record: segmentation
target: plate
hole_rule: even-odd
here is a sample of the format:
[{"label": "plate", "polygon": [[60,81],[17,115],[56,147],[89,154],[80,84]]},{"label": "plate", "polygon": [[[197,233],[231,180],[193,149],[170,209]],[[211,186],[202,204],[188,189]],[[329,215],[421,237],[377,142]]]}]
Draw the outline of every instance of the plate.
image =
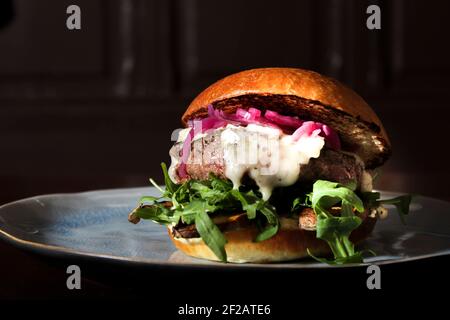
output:
[{"label": "plate", "polygon": [[[168,237],[166,228],[149,221],[142,221],[135,226],[127,221],[128,214],[135,205],[142,195],[159,195],[155,188],[139,188],[103,190],[71,194],[58,194],[38,196],[0,206],[0,237],[18,246],[35,252],[63,256],[72,256],[142,265],[155,266],[226,268],[230,267],[241,268],[255,267],[260,268],[320,268],[329,266],[307,259],[286,263],[264,264],[227,264],[201,260],[189,257],[176,250]],[[370,238],[362,243],[362,247],[370,248],[377,253],[376,257],[367,258],[365,263],[396,263],[450,254],[450,203],[426,197],[415,197],[411,207],[411,211],[407,219],[407,225],[402,224],[394,208],[390,208],[390,213],[387,219],[378,222]],[[382,197],[391,197],[399,194],[389,192],[382,192]]]}]

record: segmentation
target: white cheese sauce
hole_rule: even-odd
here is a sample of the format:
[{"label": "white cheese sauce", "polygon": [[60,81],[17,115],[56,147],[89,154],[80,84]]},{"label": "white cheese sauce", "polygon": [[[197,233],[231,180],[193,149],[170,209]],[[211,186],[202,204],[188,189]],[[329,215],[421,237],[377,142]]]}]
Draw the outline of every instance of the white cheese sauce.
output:
[{"label": "white cheese sauce", "polygon": [[234,188],[239,188],[241,180],[246,173],[256,182],[265,201],[270,198],[272,191],[275,187],[288,186],[294,184],[300,175],[301,167],[308,164],[311,158],[318,158],[325,142],[323,137],[302,137],[298,141],[294,141],[290,135],[283,134],[282,131],[274,128],[266,127],[250,124],[246,127],[241,127],[229,125],[221,132],[221,142],[224,152],[225,176],[232,181]]},{"label": "white cheese sauce", "polygon": [[[176,140],[177,143],[184,142],[186,139],[191,130],[191,128],[185,128],[178,131],[178,136]],[[193,140],[191,141],[195,141],[204,137],[208,134],[205,133],[196,133]]]},{"label": "white cheese sauce", "polygon": [[168,174],[170,178],[173,182],[178,182],[176,170],[178,166],[179,162],[179,157],[171,154],[170,153],[171,163],[168,169]]},{"label": "white cheese sauce", "polygon": [[361,177],[360,188],[361,192],[371,192],[373,188],[373,182],[371,174],[368,171],[364,170]]}]

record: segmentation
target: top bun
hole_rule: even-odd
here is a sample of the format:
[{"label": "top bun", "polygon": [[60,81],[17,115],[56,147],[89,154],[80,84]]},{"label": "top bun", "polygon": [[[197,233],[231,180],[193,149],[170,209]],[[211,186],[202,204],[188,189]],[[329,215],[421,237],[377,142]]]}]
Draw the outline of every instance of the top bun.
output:
[{"label": "top bun", "polygon": [[223,110],[228,113],[232,113],[238,108],[245,108],[254,107],[262,110],[269,109],[285,115],[297,116],[303,120],[318,121],[328,125],[337,131],[340,136],[343,150],[356,153],[365,164],[366,168],[371,169],[381,165],[390,157],[391,149],[389,139],[380,120],[368,104],[356,93],[336,80],[324,76],[312,71],[292,68],[259,68],[245,71],[230,75],[214,83],[198,95],[192,102],[181,118],[185,126],[188,120],[206,117],[208,105],[212,104],[214,108]]}]

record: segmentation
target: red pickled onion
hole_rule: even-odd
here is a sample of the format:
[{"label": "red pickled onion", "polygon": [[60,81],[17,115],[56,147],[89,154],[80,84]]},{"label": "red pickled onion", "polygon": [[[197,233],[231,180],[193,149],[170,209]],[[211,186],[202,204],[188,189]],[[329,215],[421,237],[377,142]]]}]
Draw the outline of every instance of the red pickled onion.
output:
[{"label": "red pickled onion", "polygon": [[326,142],[327,142],[329,147],[332,149],[336,150],[340,150],[341,149],[341,145],[339,137],[337,133],[332,129],[328,126],[324,124],[322,127],[322,129],[324,133],[326,138]]},{"label": "red pickled onion", "polygon": [[339,150],[340,148],[340,141],[337,133],[328,126],[318,122],[311,121],[303,122],[303,125],[298,128],[292,135],[293,140],[296,141],[304,136],[311,137],[315,137],[320,136],[324,138],[327,146],[332,149]]},{"label": "red pickled onion", "polygon": [[181,152],[181,159],[180,164],[177,169],[178,175],[181,179],[187,178],[188,176],[186,168],[186,166],[189,156],[191,147],[191,143],[193,139],[194,135],[194,128],[191,128],[185,140],[184,140]]},{"label": "red pickled onion", "polygon": [[281,115],[275,111],[267,110],[264,115],[265,118],[270,121],[279,125],[284,126],[291,128],[298,129],[303,123],[304,122],[297,117],[294,117]]},{"label": "red pickled onion", "polygon": [[317,130],[321,130],[323,126],[319,123],[311,121],[305,121],[292,135],[293,140],[296,141],[302,137],[303,136],[313,136],[313,133]]},{"label": "red pickled onion", "polygon": [[256,119],[260,118],[261,116],[261,111],[255,108],[250,107],[248,110],[248,111],[252,116],[253,117]]},{"label": "red pickled onion", "polygon": [[227,121],[214,118],[208,118],[210,117],[197,121],[199,122],[197,126],[199,128],[193,127],[197,129],[195,133],[203,133],[207,131],[207,130],[214,129],[226,126],[227,125]]},{"label": "red pickled onion", "polygon": [[236,118],[251,122],[252,121],[259,120],[261,117],[261,111],[257,109],[253,108],[250,108],[247,110],[240,108],[238,108],[235,113]]},{"label": "red pickled onion", "polygon": [[[241,124],[239,122],[234,120],[234,115],[228,115],[223,112],[224,111],[213,109],[215,108],[211,105],[208,105],[208,117],[206,118],[213,118],[213,119],[226,121],[226,124],[233,124],[237,125]],[[220,126],[214,126],[217,128]]]},{"label": "red pickled onion", "polygon": [[230,116],[230,120],[231,119],[241,124],[258,124],[275,128],[280,129],[280,127],[274,123],[273,123],[267,119],[261,116],[261,111],[257,109],[253,108],[249,108],[248,110],[238,108],[235,114]]}]

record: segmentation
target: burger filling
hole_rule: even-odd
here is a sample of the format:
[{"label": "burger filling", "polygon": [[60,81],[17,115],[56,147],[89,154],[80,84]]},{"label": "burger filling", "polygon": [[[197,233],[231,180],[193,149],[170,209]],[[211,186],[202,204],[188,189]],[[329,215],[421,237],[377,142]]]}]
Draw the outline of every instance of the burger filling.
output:
[{"label": "burger filling", "polygon": [[139,206],[130,214],[129,221],[136,223],[141,218],[168,225],[175,238],[201,238],[221,261],[226,261],[226,231],[255,225],[260,231],[254,241],[264,241],[275,236],[280,228],[292,227],[316,233],[316,237],[327,242],[334,256],[334,260],[315,259],[331,263],[362,262],[362,253],[355,250],[349,235],[366,219],[376,218],[378,212],[386,213],[383,203],[396,205],[400,214],[407,214],[411,197],[405,196],[387,200],[380,200],[380,194],[372,191],[372,176],[357,155],[342,150],[338,133],[325,124],[282,115],[269,110],[263,112],[255,108],[239,109],[233,114],[226,114],[209,106],[207,117],[190,121],[187,128],[180,131],[177,141],[170,151],[171,163],[169,170],[162,164],[166,187],[164,191],[151,180],[162,192],[161,198],[143,197]]},{"label": "burger filling", "polygon": [[224,128],[215,129],[208,133],[200,136],[191,143],[190,153],[185,166],[186,175],[180,178],[179,171],[182,154],[183,140],[179,140],[170,150],[170,154],[172,161],[169,171],[171,179],[179,183],[190,179],[205,180],[211,173],[222,178],[231,180],[235,188],[239,188],[245,181],[254,180],[262,194],[264,199],[269,200],[273,188],[289,186],[298,181],[310,185],[319,179],[334,181],[344,185],[355,182],[362,191],[372,191],[372,177],[370,173],[364,170],[364,165],[357,155],[325,147],[323,137],[305,137],[298,141],[293,141],[292,136],[275,129],[254,125],[250,125],[246,127],[237,127],[231,124]]}]

